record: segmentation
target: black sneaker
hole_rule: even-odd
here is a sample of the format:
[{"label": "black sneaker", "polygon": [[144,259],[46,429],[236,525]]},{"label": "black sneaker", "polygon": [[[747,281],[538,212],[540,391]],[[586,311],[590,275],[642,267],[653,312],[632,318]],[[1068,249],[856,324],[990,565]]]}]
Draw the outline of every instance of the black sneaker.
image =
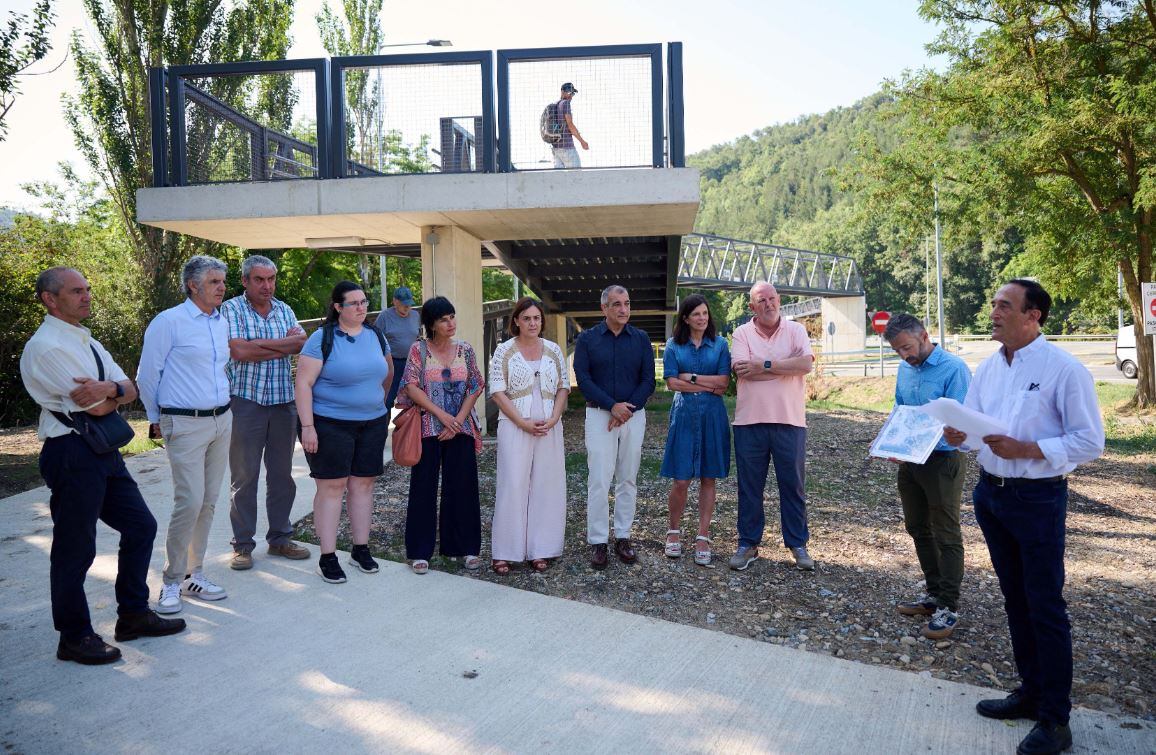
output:
[{"label": "black sneaker", "polygon": [[347,581],[346,575],[342,569],[335,553],[321,554],[318,564],[317,569],[318,574],[327,582],[333,584],[339,584]]},{"label": "black sneaker", "polygon": [[349,563],[357,568],[364,573],[375,573],[379,571],[379,567],[376,561],[372,557],[366,543],[362,545],[353,545],[350,555]]},{"label": "black sneaker", "polygon": [[1035,725],[1031,732],[1022,740],[1017,748],[1017,755],[1052,755],[1071,749],[1073,742],[1070,727],[1066,724],[1056,724],[1041,721]]},{"label": "black sneaker", "polygon": [[99,665],[115,662],[121,658],[121,653],[119,649],[104,642],[100,635],[91,634],[74,641],[66,641],[62,636],[59,642],[57,652],[57,659],[71,661],[86,665]]},{"label": "black sneaker", "polygon": [[186,627],[186,622],[182,619],[169,619],[163,618],[153,611],[149,610],[144,612],[124,615],[118,617],[115,628],[115,638],[117,642],[131,641],[143,636],[162,636],[174,634],[183,631]]}]

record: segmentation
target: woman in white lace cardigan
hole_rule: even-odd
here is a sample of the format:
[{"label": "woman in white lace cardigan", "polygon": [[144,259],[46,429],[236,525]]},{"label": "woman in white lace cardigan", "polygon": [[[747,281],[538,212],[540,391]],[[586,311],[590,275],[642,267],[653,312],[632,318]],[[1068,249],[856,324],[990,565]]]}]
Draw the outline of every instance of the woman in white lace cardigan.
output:
[{"label": "woman in white lace cardigan", "polygon": [[563,431],[560,421],[569,393],[569,369],[560,346],[539,336],[544,322],[542,304],[527,296],[518,301],[511,316],[510,331],[515,337],[500,344],[491,359],[489,382],[491,396],[499,407],[496,495],[492,531],[492,568],[499,576],[509,574],[511,562],[529,561],[534,571],[546,571],[550,559],[560,556],[564,545],[566,490]]}]

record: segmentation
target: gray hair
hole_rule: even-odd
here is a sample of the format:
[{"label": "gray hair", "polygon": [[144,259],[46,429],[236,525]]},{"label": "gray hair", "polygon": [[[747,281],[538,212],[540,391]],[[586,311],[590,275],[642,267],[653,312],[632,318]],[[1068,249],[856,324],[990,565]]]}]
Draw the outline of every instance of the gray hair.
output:
[{"label": "gray hair", "polygon": [[267,257],[260,255],[252,255],[243,260],[241,267],[241,272],[243,279],[247,279],[253,269],[257,267],[264,268],[272,268],[276,274],[278,269],[275,263]]},{"label": "gray hair", "polygon": [[600,297],[600,302],[601,306],[606,306],[609,301],[609,296],[612,294],[624,294],[629,296],[629,293],[626,288],[618,284],[612,284],[603,290]]},{"label": "gray hair", "polygon": [[189,284],[193,282],[200,284],[209,272],[216,271],[227,275],[227,265],[219,259],[205,255],[196,255],[189,259],[182,268],[181,279],[182,287],[187,296],[190,292]]},{"label": "gray hair", "polygon": [[65,266],[58,266],[44,270],[38,276],[35,283],[35,294],[37,301],[43,303],[42,294],[46,292],[51,293],[55,295],[59,293],[64,284],[63,279],[65,273],[72,272],[82,275],[77,269]]},{"label": "gray hair", "polygon": [[749,290],[748,295],[749,299],[753,300],[755,289],[761,286],[765,286],[770,287],[776,294],[778,293],[773,283],[765,280],[759,280],[754,283]]},{"label": "gray hair", "polygon": [[893,339],[903,333],[908,333],[917,337],[926,331],[924,326],[920,320],[913,315],[908,313],[899,313],[890,318],[882,336],[884,340],[890,343]]}]

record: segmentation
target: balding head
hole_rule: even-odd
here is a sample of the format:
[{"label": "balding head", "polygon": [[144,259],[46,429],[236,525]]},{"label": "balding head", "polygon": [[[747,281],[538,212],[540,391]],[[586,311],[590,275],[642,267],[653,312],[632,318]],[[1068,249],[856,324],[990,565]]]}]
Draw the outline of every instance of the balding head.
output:
[{"label": "balding head", "polygon": [[780,297],[774,286],[766,281],[759,281],[750,289],[750,307],[757,325],[766,331],[773,331],[778,327],[780,320]]}]

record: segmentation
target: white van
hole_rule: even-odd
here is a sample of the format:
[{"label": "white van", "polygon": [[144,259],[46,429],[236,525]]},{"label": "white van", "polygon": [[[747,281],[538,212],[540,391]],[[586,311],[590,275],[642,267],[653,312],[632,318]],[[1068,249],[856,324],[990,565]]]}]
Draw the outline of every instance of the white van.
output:
[{"label": "white van", "polygon": [[1138,360],[1134,329],[1132,325],[1128,325],[1118,330],[1115,349],[1115,366],[1127,379],[1136,379],[1138,372]]}]

